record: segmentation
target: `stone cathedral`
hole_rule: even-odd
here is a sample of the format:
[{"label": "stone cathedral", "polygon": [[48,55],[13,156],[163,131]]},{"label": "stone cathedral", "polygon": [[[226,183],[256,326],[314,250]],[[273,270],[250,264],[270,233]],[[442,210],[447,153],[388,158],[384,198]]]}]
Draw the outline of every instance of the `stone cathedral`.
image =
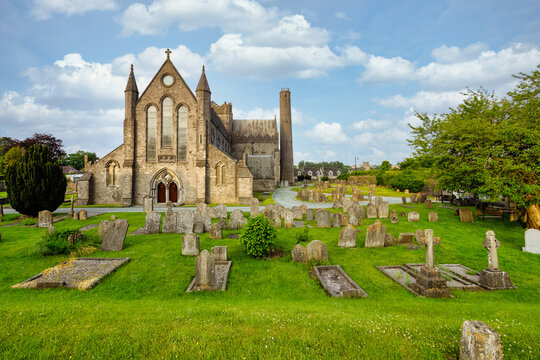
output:
[{"label": "stone cathedral", "polygon": [[281,183],[293,183],[293,159],[290,91],[283,88],[280,93],[280,130],[278,134],[276,119],[233,120],[231,102],[218,105],[211,100],[211,93],[203,66],[201,76],[194,94],[170,59],[170,50],[166,50],[167,58],[145,90],[139,94],[132,65],[125,91],[125,116],[123,130],[123,143],[95,163],[85,161],[85,174],[78,181],[78,205],[101,204],[142,205],[144,197],[151,196],[155,203],[194,204],[198,202],[213,203],[235,203],[246,204],[253,196],[253,191],[271,191]]}]

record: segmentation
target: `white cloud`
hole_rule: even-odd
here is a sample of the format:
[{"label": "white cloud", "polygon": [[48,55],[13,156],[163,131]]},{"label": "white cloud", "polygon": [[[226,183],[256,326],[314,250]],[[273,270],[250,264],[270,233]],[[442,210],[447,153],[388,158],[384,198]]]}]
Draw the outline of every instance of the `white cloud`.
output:
[{"label": "white cloud", "polygon": [[438,113],[447,112],[449,107],[455,107],[463,101],[465,97],[462,93],[465,89],[461,91],[432,92],[426,91],[421,91],[410,97],[405,97],[400,94],[383,99],[374,99],[375,102],[381,105],[394,108],[407,109],[414,111],[432,113]]},{"label": "white cloud", "polygon": [[365,71],[359,79],[360,83],[375,84],[399,81],[409,80],[414,73],[414,65],[410,62],[400,57],[388,58],[378,56],[370,55],[369,59],[365,65]]},{"label": "white cloud", "polygon": [[31,11],[31,14],[38,19],[42,20],[50,18],[53,13],[65,14],[65,15],[69,16],[77,14],[82,14],[89,11],[97,10],[104,11],[116,9],[117,5],[115,0],[34,0],[34,5]]},{"label": "white cloud", "polygon": [[294,46],[314,46],[326,44],[330,39],[329,32],[325,29],[311,27],[311,24],[305,19],[303,15],[294,15],[282,18],[277,26],[267,31],[259,31],[252,35],[246,38],[246,43],[255,44],[259,46],[271,46],[280,48]]},{"label": "white cloud", "polygon": [[350,140],[343,132],[341,124],[336,122],[328,123],[323,121],[316,124],[312,129],[305,132],[305,135],[309,137],[312,141],[319,142],[326,144],[342,144]]},{"label": "white cloud", "polygon": [[338,153],[332,150],[327,150],[323,153],[325,153],[325,158],[328,159],[335,159],[335,157],[337,154]]},{"label": "white cloud", "polygon": [[383,129],[392,125],[389,121],[379,120],[369,119],[365,119],[367,120],[363,120],[355,122],[352,126],[354,130],[359,131],[366,131]]},{"label": "white cloud", "polygon": [[455,46],[447,47],[449,46],[444,45],[438,48],[433,49],[432,55],[436,60],[437,63],[443,64],[447,64],[466,61],[469,60],[473,60],[479,56],[483,52],[488,50],[489,48],[487,44],[479,42],[479,43],[472,44],[464,48],[460,48]]},{"label": "white cloud", "polygon": [[347,20],[350,18],[343,12],[337,12],[333,15],[337,18],[345,20]]},{"label": "white cloud", "polygon": [[298,162],[302,160],[306,161],[310,161],[310,153],[299,151],[294,151],[294,159],[296,159],[296,164],[298,164]]}]

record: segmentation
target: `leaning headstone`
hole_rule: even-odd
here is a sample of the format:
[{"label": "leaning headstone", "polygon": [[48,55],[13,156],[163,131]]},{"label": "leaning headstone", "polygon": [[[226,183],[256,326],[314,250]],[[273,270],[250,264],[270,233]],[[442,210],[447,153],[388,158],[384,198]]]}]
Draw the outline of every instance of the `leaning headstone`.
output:
[{"label": "leaning headstone", "polygon": [[333,221],[333,227],[337,228],[340,227],[341,227],[341,217],[339,213],[335,213],[332,215]]},{"label": "leaning headstone", "polygon": [[341,226],[347,226],[349,223],[349,215],[347,213],[341,212],[339,214],[340,218],[340,222]]},{"label": "leaning headstone", "polygon": [[377,196],[376,198],[375,196],[375,206],[378,207],[382,204],[383,200],[381,196]]},{"label": "leaning headstone", "polygon": [[303,263],[307,262],[307,251],[305,247],[300,244],[296,244],[292,250],[291,252],[292,258],[293,261]]},{"label": "leaning headstone", "polygon": [[210,229],[209,238],[212,239],[221,239],[223,238],[222,233],[221,225],[218,223],[213,223]]},{"label": "leaning headstone", "polygon": [[438,222],[438,213],[434,212],[429,212],[428,216],[429,220],[429,222]]},{"label": "leaning headstone", "polygon": [[412,245],[414,240],[415,234],[411,233],[400,233],[399,235],[397,244],[400,245]]},{"label": "leaning headstone", "polygon": [[367,248],[384,247],[384,242],[386,231],[386,227],[382,224],[380,220],[376,220],[374,224],[368,226],[366,236],[365,247]]},{"label": "leaning headstone", "polygon": [[386,233],[385,236],[384,243],[384,247],[387,247],[392,246],[396,244],[396,240],[393,234],[389,233]]},{"label": "leaning headstone", "polygon": [[367,209],[366,214],[367,212],[367,218],[371,219],[373,218],[377,218],[377,211],[376,206],[370,203],[368,204],[367,205]]},{"label": "leaning headstone", "polygon": [[203,250],[197,258],[195,266],[196,266],[195,273],[195,285],[201,287],[201,290],[208,290],[210,291],[215,290],[216,285],[215,270],[215,260],[210,254],[207,250]]},{"label": "leaning headstone", "polygon": [[216,224],[218,224],[222,231],[227,229],[227,224],[226,220],[222,219]]},{"label": "leaning headstone", "polygon": [[271,212],[271,214],[273,217],[272,222],[274,225],[276,229],[281,229],[282,225],[282,220],[280,214],[277,210],[275,210]]},{"label": "leaning headstone", "polygon": [[79,220],[79,212],[74,212],[73,215],[73,220]]},{"label": "leaning headstone", "polygon": [[187,233],[183,235],[182,240],[182,255],[191,256],[195,256],[199,255],[199,243],[200,245],[199,237],[197,234],[193,233]]},{"label": "leaning headstone", "polygon": [[103,251],[122,251],[124,243],[128,228],[128,221],[124,219],[118,219],[111,222],[107,227],[103,239],[101,249]]},{"label": "leaning headstone", "polygon": [[194,233],[201,234],[205,232],[205,227],[203,222],[201,221],[194,220],[193,231]]},{"label": "leaning headstone", "polygon": [[292,228],[294,219],[293,218],[293,212],[289,209],[285,209],[282,213],[282,214],[284,218],[284,227],[287,228]]},{"label": "leaning headstone", "polygon": [[215,208],[216,207],[208,207],[207,210],[207,216],[211,218],[209,219],[214,219],[218,218],[217,216],[217,212]]},{"label": "leaning headstone", "polygon": [[51,212],[47,210],[43,210],[38,213],[38,227],[43,228],[49,228],[53,223],[53,216]]},{"label": "leaning headstone", "polygon": [[307,209],[306,212],[306,221],[312,221],[313,219],[314,210],[312,209]]},{"label": "leaning headstone", "polygon": [[79,220],[87,220],[87,211],[85,210],[80,210],[79,213]]},{"label": "leaning headstone", "polygon": [[472,320],[463,322],[461,332],[460,350],[459,359],[462,360],[502,360],[503,358],[502,348],[499,334],[493,329],[481,321],[475,321]]},{"label": "leaning headstone", "polygon": [[377,210],[378,218],[388,218],[389,216],[389,206],[387,202],[381,201],[377,207]]},{"label": "leaning headstone", "polygon": [[412,211],[408,213],[408,222],[419,222],[420,217],[419,213],[415,211]]},{"label": "leaning headstone", "polygon": [[163,221],[162,232],[165,233],[176,233],[177,231],[177,218],[176,213],[175,213],[171,211],[171,213],[167,212],[166,216],[165,216]]},{"label": "leaning headstone", "polygon": [[433,208],[432,201],[430,199],[426,199],[424,202],[424,204],[427,209],[431,209]]},{"label": "leaning headstone", "polygon": [[480,274],[479,282],[481,285],[490,289],[510,289],[514,288],[507,273],[499,269],[497,249],[500,245],[500,241],[496,239],[495,234],[491,229],[486,232],[486,237],[482,244],[488,252],[488,268],[483,270]]},{"label": "leaning headstone", "polygon": [[525,247],[522,248],[522,251],[536,254],[540,254],[540,230],[531,228],[525,231]]},{"label": "leaning headstone", "polygon": [[226,219],[227,217],[227,209],[226,205],[222,204],[220,204],[215,207],[216,215],[216,217],[220,219]]},{"label": "leaning headstone", "polygon": [[215,246],[211,248],[211,255],[215,260],[216,261],[227,261],[227,246]]},{"label": "leaning headstone", "polygon": [[399,222],[399,220],[397,216],[397,212],[396,214],[392,214],[390,218],[390,222],[393,224],[395,224]]},{"label": "leaning headstone", "polygon": [[356,247],[357,230],[351,225],[349,225],[345,227],[340,231],[340,238],[339,236],[338,246],[344,248],[351,248]]},{"label": "leaning headstone", "polygon": [[308,244],[306,248],[308,261],[328,261],[328,254],[326,244],[318,240],[314,240]]},{"label": "leaning headstone", "polygon": [[317,209],[316,212],[316,217],[317,227],[321,227],[326,228],[331,226],[331,212],[325,209]]},{"label": "leaning headstone", "polygon": [[259,200],[256,198],[252,198],[250,201],[250,211],[251,217],[254,217],[258,215],[259,213],[259,205],[260,207]]},{"label": "leaning headstone", "polygon": [[425,241],[425,235],[424,230],[420,229],[418,229],[415,233],[415,237],[418,243],[421,244]]},{"label": "leaning headstone", "polygon": [[154,206],[153,198],[149,195],[147,195],[143,197],[143,210],[145,213],[149,213],[153,211],[153,204]]},{"label": "leaning headstone", "polygon": [[416,194],[410,194],[410,200],[412,201],[409,201],[413,204],[416,204],[417,202]]},{"label": "leaning headstone", "polygon": [[190,210],[186,209],[183,209],[176,213],[176,233],[180,233],[184,234],[193,232],[194,222],[194,212]]},{"label": "leaning headstone", "polygon": [[295,206],[291,208],[292,214],[294,220],[303,220],[303,215],[302,208],[299,206]]},{"label": "leaning headstone", "polygon": [[460,222],[469,222],[473,223],[474,221],[474,219],[471,210],[467,208],[460,208],[459,211]]},{"label": "leaning headstone", "polygon": [[161,214],[158,212],[153,211],[151,212],[146,213],[146,217],[145,221],[144,232],[146,234],[157,234],[160,232]]}]

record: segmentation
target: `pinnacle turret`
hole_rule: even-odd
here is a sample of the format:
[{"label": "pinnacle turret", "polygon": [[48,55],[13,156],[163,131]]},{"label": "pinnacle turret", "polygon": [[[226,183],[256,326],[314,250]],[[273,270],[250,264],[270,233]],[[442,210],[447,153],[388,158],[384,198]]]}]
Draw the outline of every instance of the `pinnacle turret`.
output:
[{"label": "pinnacle turret", "polygon": [[205,74],[205,69],[204,64],[202,68],[202,73],[198,84],[196,89],[197,93],[199,91],[205,91],[211,93]]},{"label": "pinnacle turret", "polygon": [[138,93],[138,90],[134,74],[133,68],[133,64],[131,64],[131,69],[128,81],[126,87],[125,91],[133,91],[137,93]]}]

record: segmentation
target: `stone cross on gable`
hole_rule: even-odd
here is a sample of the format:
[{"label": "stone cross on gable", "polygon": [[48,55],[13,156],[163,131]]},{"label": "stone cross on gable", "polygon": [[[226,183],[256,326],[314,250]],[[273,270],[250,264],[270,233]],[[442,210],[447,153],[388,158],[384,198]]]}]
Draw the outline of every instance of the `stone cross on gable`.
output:
[{"label": "stone cross on gable", "polygon": [[482,244],[488,252],[488,268],[491,270],[498,270],[499,266],[498,263],[498,259],[497,250],[500,245],[500,241],[495,238],[495,233],[491,230],[486,231],[486,237]]},{"label": "stone cross on gable", "polygon": [[171,51],[169,50],[171,49],[167,49],[165,52],[167,56],[167,59],[169,59]]},{"label": "stone cross on gable", "polygon": [[426,259],[425,264],[427,267],[434,268],[434,250],[433,246],[440,244],[440,238],[434,238],[432,229],[426,229],[424,232],[424,236],[417,240],[421,244],[425,246],[425,253]]}]

